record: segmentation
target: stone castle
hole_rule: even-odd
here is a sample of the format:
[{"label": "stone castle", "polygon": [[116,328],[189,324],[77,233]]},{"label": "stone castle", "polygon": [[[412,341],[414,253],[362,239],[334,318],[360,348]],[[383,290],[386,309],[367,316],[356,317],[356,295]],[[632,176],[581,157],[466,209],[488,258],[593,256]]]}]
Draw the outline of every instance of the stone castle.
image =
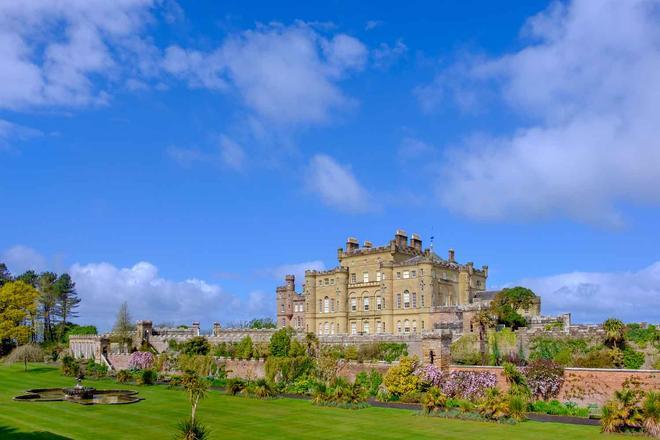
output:
[{"label": "stone castle", "polygon": [[[337,250],[338,266],[328,271],[305,271],[305,282],[300,293],[296,292],[295,276],[286,275],[285,285],[276,288],[277,320],[278,327],[290,326],[299,331],[312,332],[322,335],[416,334],[445,328],[463,333],[472,331],[471,316],[488,305],[497,292],[486,290],[488,266],[476,268],[472,262],[461,264],[456,261],[454,249],[449,249],[447,259],[440,258],[431,248],[424,249],[419,235],[412,234],[409,241],[406,231],[397,230],[393,239],[383,246],[375,246],[366,240],[361,248],[358,240],[352,237],[347,238],[346,247]],[[529,319],[540,315],[540,297],[526,313]]]}]

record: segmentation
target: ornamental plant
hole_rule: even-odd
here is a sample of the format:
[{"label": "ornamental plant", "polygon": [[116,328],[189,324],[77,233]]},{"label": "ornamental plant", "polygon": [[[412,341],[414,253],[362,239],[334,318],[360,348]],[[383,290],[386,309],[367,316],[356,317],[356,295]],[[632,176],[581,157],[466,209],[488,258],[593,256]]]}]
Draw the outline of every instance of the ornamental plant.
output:
[{"label": "ornamental plant", "polygon": [[129,358],[129,369],[141,369],[139,370],[149,369],[152,365],[154,361],[154,355],[150,352],[143,352],[139,351],[131,354]]},{"label": "ornamental plant", "polygon": [[497,382],[496,374],[488,372],[468,371],[456,370],[448,373],[442,371],[434,365],[429,364],[418,369],[416,373],[420,378],[423,383],[430,387],[437,387],[450,398],[456,398],[472,400],[477,400],[484,396],[487,389],[495,387]]},{"label": "ornamental plant", "polygon": [[541,399],[546,401],[557,397],[564,382],[564,368],[554,361],[540,359],[530,363],[527,367],[520,368],[525,377],[531,394],[534,399]]},{"label": "ornamental plant", "polygon": [[404,357],[400,360],[398,365],[394,366],[388,370],[384,377],[383,382],[390,393],[399,396],[411,393],[417,391],[421,381],[419,375],[415,374],[418,367],[418,363],[417,358]]}]

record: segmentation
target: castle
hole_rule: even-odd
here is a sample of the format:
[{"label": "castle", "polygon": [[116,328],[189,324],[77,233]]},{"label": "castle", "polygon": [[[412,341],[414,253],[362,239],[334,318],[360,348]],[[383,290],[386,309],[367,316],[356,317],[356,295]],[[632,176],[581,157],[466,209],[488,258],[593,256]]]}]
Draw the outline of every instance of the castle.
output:
[{"label": "castle", "polygon": [[[412,234],[409,241],[406,231],[398,230],[387,245],[375,247],[368,240],[360,247],[358,240],[352,237],[347,239],[346,248],[338,248],[337,255],[339,264],[336,268],[325,271],[306,270],[302,293],[297,293],[294,275],[286,275],[285,285],[276,288],[277,320],[278,327],[290,326],[297,330],[325,335],[414,334],[445,328],[465,332],[472,332],[471,316],[488,305],[497,292],[486,290],[488,266],[476,268],[472,262],[461,264],[456,261],[454,249],[449,249],[447,259],[441,258],[429,248],[423,249],[420,235]],[[526,313],[529,317],[540,316],[540,297]]]}]

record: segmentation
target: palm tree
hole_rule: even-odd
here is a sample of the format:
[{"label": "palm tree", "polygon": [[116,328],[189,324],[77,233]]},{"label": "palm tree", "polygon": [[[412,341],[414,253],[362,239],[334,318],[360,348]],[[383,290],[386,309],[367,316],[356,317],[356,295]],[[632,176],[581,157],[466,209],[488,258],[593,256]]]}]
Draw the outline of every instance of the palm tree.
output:
[{"label": "palm tree", "polygon": [[208,381],[201,377],[196,373],[192,371],[186,371],[182,379],[181,384],[188,394],[188,398],[191,405],[191,417],[180,423],[178,427],[180,435],[178,438],[185,440],[204,440],[208,435],[208,430],[196,420],[196,410],[199,402],[207,393],[209,386]]},{"label": "palm tree", "polygon": [[644,429],[651,437],[660,438],[660,392],[654,392],[652,391],[647,393],[646,398],[643,404]]},{"label": "palm tree", "polygon": [[486,365],[486,334],[487,330],[495,325],[495,320],[491,314],[488,310],[481,310],[474,315],[471,321],[472,325],[476,325],[479,330],[479,340],[481,357],[481,361],[482,365]]},{"label": "palm tree", "polygon": [[620,320],[613,318],[608,318],[603,324],[603,328],[606,333],[606,342],[611,343],[614,348],[617,348],[617,343],[620,343],[624,341],[625,333],[625,324]]}]

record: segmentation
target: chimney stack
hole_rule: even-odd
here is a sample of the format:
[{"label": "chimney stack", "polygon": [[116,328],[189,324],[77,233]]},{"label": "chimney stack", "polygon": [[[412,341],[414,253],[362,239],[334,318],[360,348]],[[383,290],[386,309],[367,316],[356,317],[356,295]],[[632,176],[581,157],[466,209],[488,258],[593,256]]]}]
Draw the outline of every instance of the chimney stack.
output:
[{"label": "chimney stack", "polygon": [[455,262],[455,253],[454,249],[449,249],[448,254],[448,261],[451,262]]},{"label": "chimney stack", "polygon": [[349,237],[347,238],[346,247],[346,253],[350,253],[359,249],[359,243],[356,237]]},{"label": "chimney stack", "polygon": [[417,234],[413,233],[411,237],[411,239],[410,243],[413,248],[420,252],[422,252],[422,242],[421,237]]},{"label": "chimney stack", "polygon": [[213,335],[215,336],[219,336],[221,332],[221,324],[218,322],[214,322],[213,325]]},{"label": "chimney stack", "polygon": [[407,238],[408,240],[407,233],[403,230],[398,228],[395,234],[395,242],[398,247],[405,248],[407,247]]},{"label": "chimney stack", "polygon": [[363,246],[363,247],[367,249],[371,249],[373,247],[373,243],[371,241],[365,240]]}]

